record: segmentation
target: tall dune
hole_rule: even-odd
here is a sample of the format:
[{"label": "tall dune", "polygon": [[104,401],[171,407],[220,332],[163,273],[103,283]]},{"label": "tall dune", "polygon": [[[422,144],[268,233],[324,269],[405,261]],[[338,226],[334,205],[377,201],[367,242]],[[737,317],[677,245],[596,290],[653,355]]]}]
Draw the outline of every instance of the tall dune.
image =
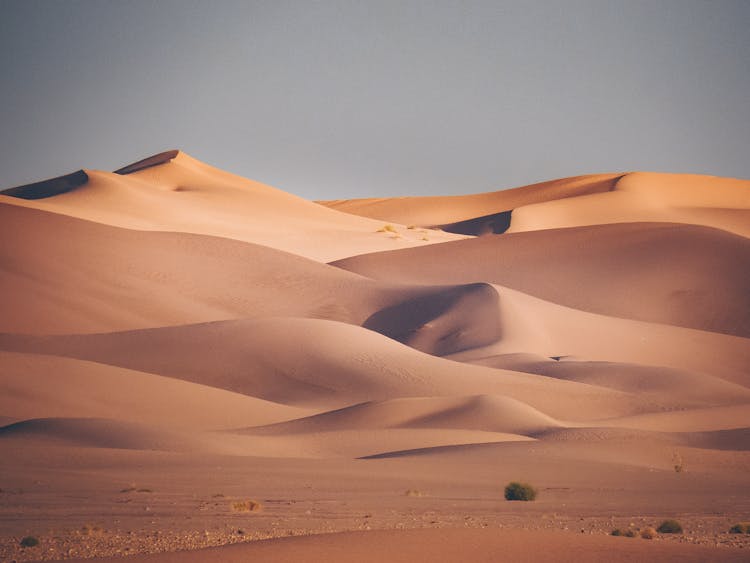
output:
[{"label": "tall dune", "polygon": [[693,224],[723,229],[746,237],[750,236],[750,180],[683,174],[668,174],[644,172],[632,172],[627,174],[593,175],[561,179],[502,191],[459,196],[426,196],[324,201],[323,205],[352,214],[408,224],[439,226],[451,232],[475,235],[491,232],[516,232],[601,224],[651,221]]},{"label": "tall dune", "polygon": [[[76,181],[65,181],[67,177],[41,183],[41,189],[32,185],[0,192],[0,203],[35,208],[123,228],[156,231],[173,231],[217,236],[260,244],[325,262],[363,252],[405,247],[457,239],[456,235],[433,231],[427,243],[421,234],[402,228],[397,238],[392,232],[377,232],[384,226],[383,222],[335,211],[264,184],[240,177],[200,162],[181,151],[168,158],[157,155],[119,170],[115,173],[87,169],[69,177]],[[20,192],[37,194],[33,201],[12,197]],[[55,187],[63,182],[64,188]]]}]

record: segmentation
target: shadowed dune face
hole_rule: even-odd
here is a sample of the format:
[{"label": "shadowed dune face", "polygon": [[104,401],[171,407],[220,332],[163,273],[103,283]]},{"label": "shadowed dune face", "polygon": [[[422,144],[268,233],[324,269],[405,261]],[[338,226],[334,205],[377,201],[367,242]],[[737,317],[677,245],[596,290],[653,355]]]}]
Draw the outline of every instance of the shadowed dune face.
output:
[{"label": "shadowed dune face", "polygon": [[125,175],[140,171],[152,167],[167,163],[176,157],[180,151],[177,150],[169,150],[143,159],[114,171],[115,174]]},{"label": "shadowed dune face", "polygon": [[502,334],[498,313],[499,299],[497,292],[491,285],[478,283],[446,289],[432,294],[416,297],[378,311],[368,318],[361,326],[380,333],[423,352],[440,356],[487,345],[500,339]]},{"label": "shadowed dune face", "polygon": [[89,179],[87,174],[83,169],[72,173],[47,180],[7,189],[0,191],[0,195],[11,196],[17,198],[31,200],[35,200],[47,198],[66,193],[75,189],[87,183]]},{"label": "shadowed dune face", "polygon": [[463,221],[437,226],[442,230],[450,232],[475,236],[480,236],[490,234],[500,234],[506,232],[511,225],[512,215],[512,210],[474,218]]}]

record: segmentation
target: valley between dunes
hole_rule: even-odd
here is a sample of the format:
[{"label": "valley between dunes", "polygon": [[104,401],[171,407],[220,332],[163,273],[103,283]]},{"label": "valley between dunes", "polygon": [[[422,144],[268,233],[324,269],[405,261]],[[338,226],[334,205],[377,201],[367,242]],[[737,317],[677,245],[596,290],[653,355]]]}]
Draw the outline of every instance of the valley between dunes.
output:
[{"label": "valley between dunes", "polygon": [[[750,181],[715,177],[641,172],[582,176],[476,195],[313,202],[209,166],[180,151],[168,151],[112,172],[85,170],[0,193],[0,561],[18,561],[133,556],[133,561],[420,561],[602,561],[741,561],[750,556],[750,535],[728,533],[731,526],[750,517]],[[669,518],[682,522],[683,534],[660,534],[652,541],[608,535],[614,528],[641,530]],[[539,490],[535,502],[507,502],[502,490],[509,481],[528,481]],[[20,547],[23,536],[38,537],[39,546]]]}]

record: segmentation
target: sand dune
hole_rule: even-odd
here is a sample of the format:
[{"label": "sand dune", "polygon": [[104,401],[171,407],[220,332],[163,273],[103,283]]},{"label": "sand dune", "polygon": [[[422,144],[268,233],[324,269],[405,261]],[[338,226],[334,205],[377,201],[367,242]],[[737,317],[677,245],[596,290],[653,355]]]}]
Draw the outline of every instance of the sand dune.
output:
[{"label": "sand dune", "polygon": [[514,232],[610,223],[637,222],[672,222],[702,225],[726,230],[746,237],[750,236],[750,181],[719,177],[679,174],[663,174],[639,172],[625,175],[617,181],[612,191],[606,193],[590,194],[568,200],[549,201],[515,209],[509,231]]},{"label": "sand dune", "polygon": [[552,200],[556,200],[583,195],[610,191],[622,174],[595,174],[554,180],[517,188],[469,195],[380,198],[322,201],[320,203],[334,209],[356,215],[405,224],[425,225],[448,225],[515,209],[522,206]]},{"label": "sand dune", "polygon": [[[460,238],[456,235],[434,231],[428,236],[400,227],[393,231],[377,232],[384,226],[383,222],[338,212],[266,185],[219,170],[180,152],[173,156],[171,150],[127,166],[114,173],[89,170],[71,177],[75,182],[65,180],[65,190],[59,187],[65,178],[0,193],[0,203],[20,205],[129,229],[194,233],[233,239],[260,244],[325,262],[363,252],[423,245]],[[33,193],[42,198],[31,202],[9,196]]]},{"label": "sand dune", "polygon": [[494,344],[450,355],[450,359],[465,362],[473,362],[494,356],[522,352],[550,358],[563,358],[582,361],[604,361],[666,367],[714,376],[750,388],[750,374],[746,368],[750,361],[750,344],[746,338],[685,328],[603,316],[558,305],[506,288],[495,286],[499,293],[502,305],[500,309],[503,338]]},{"label": "sand dune", "polygon": [[157,430],[141,424],[102,418],[39,418],[17,422],[0,428],[0,440],[25,440],[36,439],[43,442],[48,441],[70,445],[100,448],[177,451],[184,449],[192,449],[198,443],[194,437],[182,433],[172,432],[161,429]]},{"label": "sand dune", "polygon": [[609,425],[615,427],[626,427],[636,429],[644,429],[668,432],[689,432],[723,430],[742,428],[750,424],[750,403],[736,405],[701,408],[638,415],[608,420]]},{"label": "sand dune", "polygon": [[[0,204],[0,236],[15,243],[0,247],[0,256],[5,266],[0,272],[0,304],[6,313],[0,320],[0,330],[8,332],[51,333],[108,331],[243,317],[290,315],[329,318],[360,324],[380,309],[418,297],[435,301],[447,288],[406,287],[391,283],[377,282],[301,257],[267,247],[228,239],[185,233],[145,232],[108,226],[39,210]],[[447,330],[467,323],[466,317],[477,313],[469,298],[453,307],[441,324]],[[19,295],[31,295],[35,298],[18,299]],[[479,335],[485,343],[490,336]]]},{"label": "sand dune", "polygon": [[407,197],[327,201],[322,203],[332,208],[357,215],[402,223],[441,227],[451,232],[475,235],[491,232],[516,232],[601,224],[640,222],[670,222],[700,225],[723,229],[746,237],[750,235],[750,181],[701,175],[632,172],[627,174],[596,175],[573,177],[503,191],[461,196]]},{"label": "sand dune", "polygon": [[175,429],[212,430],[271,423],[304,416],[307,411],[203,385],[93,362],[61,357],[0,352],[2,375],[0,382],[0,411],[6,416],[6,424],[26,419],[50,417],[59,418],[113,418]]},{"label": "sand dune", "polygon": [[653,397],[662,404],[668,404],[671,399],[683,406],[690,403],[696,406],[721,405],[736,403],[750,402],[750,389],[737,384],[733,384],[705,373],[699,373],[671,368],[614,362],[592,361],[580,361],[564,358],[557,360],[531,355],[509,354],[479,359],[472,363],[498,368],[537,374],[606,387]]},{"label": "sand dune", "polygon": [[560,422],[516,400],[500,396],[479,395],[468,397],[445,397],[403,398],[377,402],[368,402],[291,421],[247,429],[248,433],[261,435],[302,434],[340,429],[406,428],[428,428],[480,430],[513,434],[529,434],[548,428],[561,426]]},{"label": "sand dune", "polygon": [[[2,560],[189,548],[298,533],[378,528],[492,528],[490,537],[483,530],[389,531],[289,540],[175,555],[153,555],[153,561],[198,560],[495,560],[500,553],[513,560],[599,560],[731,560],[747,550],[716,550],[681,544],[682,540],[750,547],[747,538],[726,532],[750,510],[750,370],[750,241],[750,182],[714,177],[641,173],[580,176],[503,191],[462,196],[335,201],[321,205],[208,166],[179,151],[165,151],[111,172],[85,170],[0,193],[0,543]],[[686,528],[679,541],[605,538],[614,526],[648,527],[667,517],[681,518]],[[540,489],[537,502],[512,504],[501,497],[505,482],[526,479]],[[147,482],[148,497],[117,492],[133,481]],[[38,552],[19,547],[21,536],[42,535]],[[257,499],[263,510],[242,510],[247,499]],[[536,529],[525,537],[507,527]],[[543,528],[576,530],[560,536]]]},{"label": "sand dune", "polygon": [[652,402],[642,403],[633,395],[599,387],[540,376],[457,363],[425,354],[361,327],[319,319],[276,318],[271,319],[232,321],[105,334],[44,337],[2,337],[0,346],[5,349],[62,355],[190,381],[285,404],[336,408],[359,402],[392,398],[481,394],[505,395],[528,404],[552,417],[573,420],[597,419],[613,413],[620,416],[651,410]]},{"label": "sand dune", "polygon": [[[367,316],[369,310],[357,311],[361,294],[374,287],[372,282],[302,258],[265,247],[231,240],[190,234],[145,232],[111,227],[47,212],[0,204],[0,236],[14,244],[4,244],[0,250],[4,266],[0,274],[0,301],[4,312],[0,325],[4,331],[38,333],[102,331],[271,314],[332,314],[338,318]],[[352,307],[347,304],[347,293]]]},{"label": "sand dune", "polygon": [[[435,246],[359,256],[335,262],[337,266],[376,279],[396,280],[406,283],[470,283],[478,280],[500,284],[567,306],[603,314],[702,329],[750,337],[750,295],[748,291],[746,264],[750,263],[750,240],[723,231],[702,227],[668,224],[616,224],[511,234],[460,241]],[[544,275],[539,275],[540,264],[544,266]]]}]

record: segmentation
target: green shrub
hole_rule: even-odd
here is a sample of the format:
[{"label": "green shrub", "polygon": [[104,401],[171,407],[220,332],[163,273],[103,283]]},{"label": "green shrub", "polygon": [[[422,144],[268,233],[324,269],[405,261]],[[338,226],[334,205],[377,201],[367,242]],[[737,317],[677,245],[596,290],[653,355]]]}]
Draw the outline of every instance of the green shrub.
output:
[{"label": "green shrub", "polygon": [[729,533],[736,534],[750,534],[750,522],[741,522],[736,524],[730,528]]},{"label": "green shrub", "polygon": [[614,536],[622,536],[623,534],[623,533],[619,528],[617,529],[612,530],[611,535]]},{"label": "green shrub", "polygon": [[20,545],[24,547],[24,548],[37,546],[39,543],[39,539],[33,536],[26,536],[20,541]]},{"label": "green shrub", "polygon": [[671,534],[678,533],[682,533],[683,529],[679,522],[675,520],[669,519],[664,521],[658,526],[657,531],[660,533]]},{"label": "green shrub", "polygon": [[511,501],[533,501],[537,495],[537,490],[527,483],[511,482],[505,487],[504,493],[505,499]]}]

